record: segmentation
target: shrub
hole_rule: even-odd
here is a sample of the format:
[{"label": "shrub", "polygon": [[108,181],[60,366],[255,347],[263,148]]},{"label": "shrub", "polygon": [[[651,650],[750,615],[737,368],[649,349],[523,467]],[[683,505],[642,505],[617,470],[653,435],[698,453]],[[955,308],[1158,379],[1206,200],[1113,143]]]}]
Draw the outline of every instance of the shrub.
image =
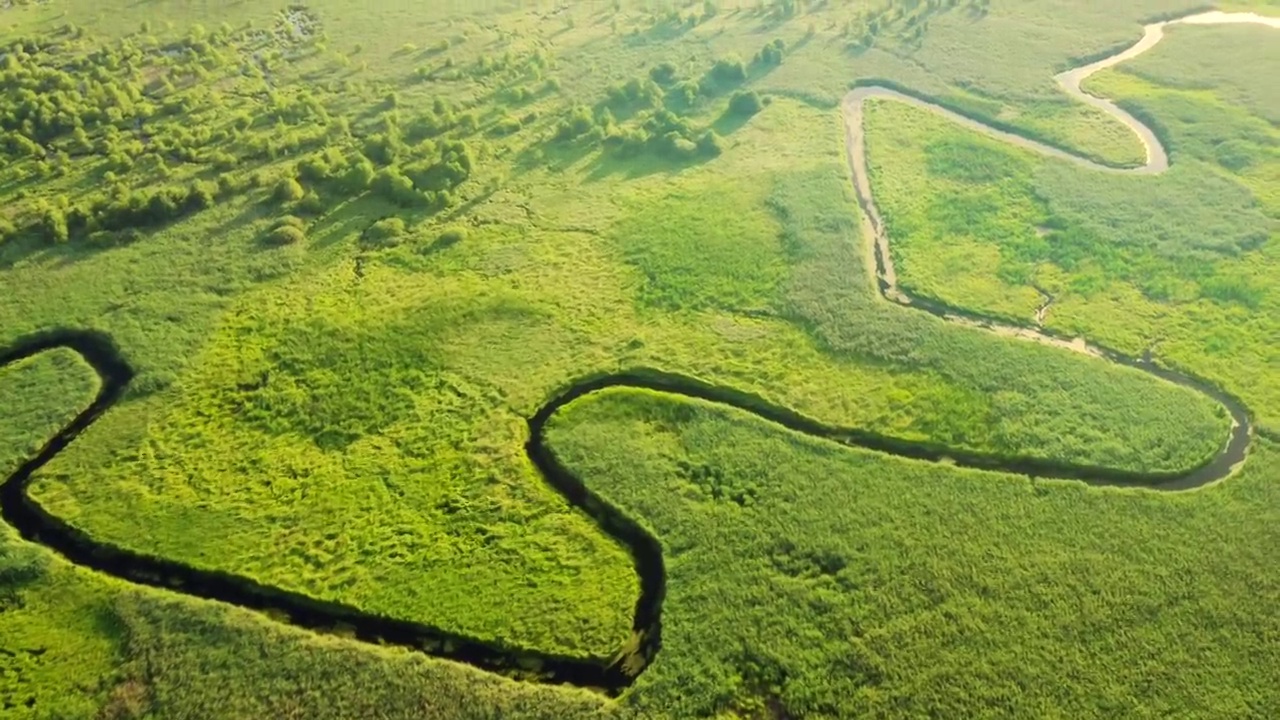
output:
[{"label": "shrub", "polygon": [[464,241],[467,237],[468,233],[466,228],[458,226],[453,226],[442,231],[437,240],[438,246],[450,246]]},{"label": "shrub", "polygon": [[50,207],[45,209],[41,214],[39,225],[43,235],[50,241],[56,243],[66,243],[69,239],[69,231],[65,214],[62,210]]},{"label": "shrub", "polygon": [[661,104],[662,92],[660,88],[653,80],[633,78],[625,83],[612,86],[608,89],[609,101],[614,107],[623,108],[634,106],[653,106]]},{"label": "shrub", "polygon": [[293,215],[287,215],[278,219],[266,239],[269,244],[280,246],[300,243],[306,240],[305,230],[306,226],[305,221]]},{"label": "shrub", "polygon": [[285,215],[278,219],[274,225],[275,228],[286,227],[292,227],[301,230],[305,230],[307,223],[299,217],[292,215]]},{"label": "shrub", "polygon": [[189,212],[196,212],[212,207],[215,203],[219,188],[216,183],[201,181],[195,181],[188,189],[181,205],[182,210]]},{"label": "shrub", "polygon": [[584,106],[576,106],[568,118],[562,121],[557,130],[556,139],[562,141],[572,140],[588,133],[597,124],[590,109]]},{"label": "shrub", "polygon": [[605,140],[606,145],[615,149],[620,157],[631,157],[639,154],[651,140],[650,134],[642,128],[622,128],[617,130]]},{"label": "shrub", "polygon": [[281,246],[297,244],[304,242],[306,238],[303,230],[290,226],[282,226],[276,228],[271,231],[267,238],[268,242],[273,245]]},{"label": "shrub", "polygon": [[697,140],[697,149],[700,154],[706,157],[716,157],[723,153],[723,144],[719,135],[713,130],[708,130]]},{"label": "shrub", "polygon": [[730,112],[734,114],[746,117],[750,117],[763,109],[763,102],[759,94],[754,91],[739,91],[733,95],[730,101],[729,108]]},{"label": "shrub", "polygon": [[297,210],[309,215],[320,215],[324,213],[326,209],[326,204],[320,196],[315,191],[309,191],[297,204]]},{"label": "shrub", "polygon": [[758,64],[779,66],[782,63],[785,51],[785,42],[779,38],[764,46],[761,51],[757,54],[755,59]]},{"label": "shrub", "polygon": [[511,115],[507,115],[498,121],[493,128],[494,135],[504,136],[513,134],[519,131],[522,127],[522,123],[520,119]]},{"label": "shrub", "polygon": [[360,193],[368,189],[376,176],[376,171],[372,163],[368,159],[361,156],[357,162],[353,163],[343,177],[342,182],[342,188],[351,193]]},{"label": "shrub", "polygon": [[404,206],[422,205],[424,201],[423,195],[417,191],[413,181],[395,168],[386,168],[377,175],[373,182],[374,189],[385,198],[397,204]]},{"label": "shrub", "polygon": [[332,170],[325,157],[321,154],[316,154],[305,159],[298,164],[298,172],[301,177],[311,182],[321,182],[330,178]]},{"label": "shrub", "polygon": [[404,235],[406,231],[406,223],[399,217],[389,217],[377,221],[365,232],[365,239],[381,243],[389,244]]},{"label": "shrub", "polygon": [[403,149],[402,145],[397,138],[385,133],[378,133],[369,137],[364,144],[363,154],[381,165],[389,165],[394,163]]},{"label": "shrub", "polygon": [[281,202],[294,202],[302,199],[305,195],[305,191],[301,185],[295,178],[290,177],[281,179],[277,185],[274,192],[274,198]]},{"label": "shrub", "polygon": [[711,76],[716,82],[724,84],[735,84],[744,81],[747,76],[746,66],[737,56],[730,56],[717,61],[711,72]]},{"label": "shrub", "polygon": [[247,176],[242,176],[227,172],[220,175],[217,182],[218,188],[218,194],[225,197],[233,196],[242,192],[248,188],[250,183],[250,178]]},{"label": "shrub", "polygon": [[677,70],[673,63],[667,62],[663,62],[650,70],[650,77],[657,83],[664,86],[668,85],[675,81],[677,74]]},{"label": "shrub", "polygon": [[234,155],[224,151],[215,151],[209,155],[208,160],[214,165],[215,169],[221,172],[227,172],[236,168],[240,163],[239,159]]}]

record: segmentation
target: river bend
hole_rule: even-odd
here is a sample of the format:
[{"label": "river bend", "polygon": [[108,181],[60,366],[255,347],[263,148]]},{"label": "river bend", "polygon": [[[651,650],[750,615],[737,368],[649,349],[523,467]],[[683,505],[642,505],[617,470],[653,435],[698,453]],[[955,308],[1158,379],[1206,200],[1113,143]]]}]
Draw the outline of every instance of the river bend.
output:
[{"label": "river bend", "polygon": [[1001,457],[904,440],[863,430],[828,425],[749,393],[654,369],[642,369],[584,378],[567,386],[530,417],[526,455],[552,487],[631,551],[642,584],[633,624],[635,641],[613,658],[574,658],[497,645],[423,624],[394,618],[272,587],[233,573],[209,570],[103,543],[44,510],[27,492],[33,475],[125,395],[134,373],[109,336],[96,331],[58,330],[22,338],[0,354],[0,368],[58,347],[78,352],[103,380],[95,400],[0,486],[0,513],[25,539],[49,547],[69,561],[130,582],[265,611],[296,626],[317,630],[353,629],[358,640],[399,645],[521,679],[572,684],[617,693],[627,688],[661,648],[661,607],[667,584],[660,542],[626,514],[595,493],[560,462],[545,441],[545,426],[561,407],[608,388],[637,388],[732,406],[800,433],[896,456],[1036,477],[1082,480],[1091,484],[1185,491],[1226,478],[1246,458],[1252,435],[1248,412],[1238,400],[1202,380],[1074,338],[1067,338],[1039,329],[1003,323],[933,301],[909,296],[898,285],[888,238],[872,194],[867,168],[863,108],[870,98],[906,102],[935,112],[962,126],[1038,153],[1106,172],[1153,174],[1168,169],[1168,154],[1152,130],[1108,100],[1084,93],[1079,84],[1093,73],[1139,55],[1159,43],[1167,25],[1254,22],[1280,28],[1280,20],[1251,14],[1212,12],[1146,26],[1142,40],[1122,52],[1055,77],[1063,91],[1112,115],[1135,133],[1147,148],[1147,162],[1139,168],[1113,168],[952,111],[906,89],[870,84],[855,88],[843,101],[849,159],[875,281],[885,299],[959,323],[1091,355],[1102,361],[1124,364],[1209,395],[1228,409],[1234,423],[1219,455],[1187,474],[1155,475],[1047,461],[1031,457]]}]

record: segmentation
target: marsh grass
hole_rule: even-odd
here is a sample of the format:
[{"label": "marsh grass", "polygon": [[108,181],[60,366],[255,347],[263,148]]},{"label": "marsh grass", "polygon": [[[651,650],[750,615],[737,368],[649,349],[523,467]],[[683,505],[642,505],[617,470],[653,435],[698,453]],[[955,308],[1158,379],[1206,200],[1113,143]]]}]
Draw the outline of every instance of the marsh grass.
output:
[{"label": "marsh grass", "polygon": [[[0,244],[0,327],[8,340],[47,326],[93,327],[112,334],[139,373],[128,397],[36,478],[36,498],[96,538],[504,644],[581,657],[612,657],[628,639],[637,585],[629,557],[544,484],[521,454],[528,416],[577,377],[628,367],[658,367],[741,389],[823,420],[956,447],[1134,469],[1185,470],[1218,449],[1227,421],[1206,398],[1088,358],[953,326],[880,300],[871,285],[834,104],[856,77],[889,77],[932,93],[983,99],[978,114],[1008,115],[1095,156],[1121,162],[1133,152],[1101,119],[1047,98],[1045,68],[1130,35],[1125,17],[1001,8],[982,21],[977,8],[889,2],[875,8],[717,3],[664,8],[628,3],[484,8],[313,1],[321,32],[305,47],[266,45],[263,66],[234,43],[203,59],[159,53],[171,42],[192,49],[212,35],[280,29],[279,8],[263,4],[129,6],[62,0],[0,13],[3,34],[59,39],[47,67],[126,40],[148,51],[114,79],[178,69],[173,94],[187,109],[147,123],[153,142],[177,142],[201,162],[146,159],[112,171],[130,193],[228,179],[213,206],[118,237],[76,236],[55,245],[27,231]],[[44,669],[21,668],[39,696],[33,715],[144,717],[410,717],[589,717],[601,712],[754,717],[783,701],[797,718],[861,709],[966,715],[988,708],[1123,708],[1136,683],[1126,674],[1098,693],[1092,682],[1019,701],[1000,689],[1047,681],[1053,622],[1072,617],[1063,588],[1095,571],[1127,588],[1140,580],[1136,552],[1189,517],[1210,536],[1237,515],[1208,515],[1259,485],[1127,512],[1131,496],[1054,487],[1055,505],[1028,505],[1026,482],[839,454],[712,408],[613,397],[567,415],[555,450],[659,532],[673,569],[669,645],[626,701],[606,706],[580,692],[511,683],[430,659],[297,632],[244,613],[90,577],[16,541],[14,557],[45,557],[50,569],[20,589],[22,643],[48,648]],[[738,81],[670,106],[691,129],[720,128],[719,155],[676,158],[649,150],[627,159],[607,148],[604,113],[578,142],[554,141],[561,122],[667,61],[694,83],[735,55],[747,65]],[[976,208],[994,233],[1040,211],[1014,182],[976,191],[1007,168],[1037,188],[1055,179],[1003,152],[908,119],[902,130],[933,146],[933,169],[954,186],[920,221],[962,225],[958,211]],[[1265,284],[1268,265],[1244,254],[1204,284],[1226,310],[1205,320],[1213,362],[1185,364],[1216,379],[1233,372],[1252,406],[1276,363],[1234,330],[1238,319],[1263,338],[1270,326],[1236,302]],[[107,159],[91,153],[41,165],[34,157],[0,166],[5,218],[31,222],[38,204],[80,206],[108,193]],[[15,452],[40,444],[89,387],[42,370],[0,414]],[[821,521],[789,551],[755,536],[773,526],[758,509],[816,482],[840,507],[789,518]],[[994,551],[1022,610],[974,601],[969,616],[923,609],[946,594],[982,595],[970,570]],[[1042,660],[1021,673],[1006,656],[976,664],[950,618],[1030,633],[1000,636],[1003,650],[1025,639]],[[1098,321],[1107,306],[1096,293],[1093,306],[1063,303],[1062,320],[1127,349],[1148,332],[1146,316]],[[952,276],[963,305],[1025,315],[1027,294],[1005,278]],[[1230,640],[1210,656],[1204,677],[1217,682],[1247,645],[1248,614],[1209,606]],[[990,681],[964,697],[936,695],[933,678],[977,666]],[[919,157],[877,174],[877,194],[902,192],[927,171]],[[746,564],[693,552],[709,522],[720,546],[762,550]],[[1138,665],[1093,639],[1106,664],[1070,659],[1085,678]],[[1212,717],[1255,677],[1240,674],[1196,706]],[[262,239],[287,216],[304,224],[306,240],[275,248]],[[739,89],[772,100],[750,119],[725,112]],[[836,631],[777,608],[781,598],[837,619]],[[759,600],[760,636],[750,637],[728,615]],[[393,242],[372,242],[366,231],[388,217],[404,221]],[[916,652],[952,659],[927,668],[886,648],[899,640]],[[876,506],[885,538],[848,534]],[[873,578],[851,601],[826,576]],[[1053,588],[1056,613],[1045,613],[1021,584]],[[618,112],[613,127],[638,128],[657,107]],[[1018,564],[1007,549],[1025,541],[1048,566]],[[781,39],[782,63],[756,68],[749,59]],[[1111,604],[1092,627],[1098,639],[1128,611]],[[1164,649],[1178,621],[1142,627]],[[301,185],[299,201],[270,199],[282,179]],[[1029,271],[1061,284],[1080,281],[1037,262]],[[937,69],[940,56],[970,76],[963,85]],[[1228,232],[1206,253],[1244,247]],[[1241,169],[1256,193],[1267,176]],[[699,600],[720,592],[733,601],[716,607]],[[944,563],[952,536],[964,552]]]}]

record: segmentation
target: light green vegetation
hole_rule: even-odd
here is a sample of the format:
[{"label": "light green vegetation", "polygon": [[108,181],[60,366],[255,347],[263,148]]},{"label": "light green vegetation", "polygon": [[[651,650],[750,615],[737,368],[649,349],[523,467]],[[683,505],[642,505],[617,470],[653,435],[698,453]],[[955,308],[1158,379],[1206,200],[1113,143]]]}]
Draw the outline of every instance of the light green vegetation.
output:
[{"label": "light green vegetation", "polygon": [[[1050,72],[1135,33],[1135,21],[1177,2],[1055,15],[972,3],[735,7],[731,3],[504,8],[466,17],[455,7],[315,0],[304,15],[277,15],[275,5],[54,3],[0,12],[0,32],[44,40],[7,68],[3,109],[29,108],[35,88],[59,110],[6,120],[0,272],[3,341],[49,326],[107,330],[140,373],[128,396],[43,471],[32,489],[39,502],[97,539],[487,640],[580,657],[612,657],[629,635],[638,584],[628,555],[546,486],[524,458],[525,418],[575,379],[626,367],[660,367],[744,390],[825,421],[961,448],[1132,470],[1171,471],[1197,466],[1221,445],[1227,421],[1204,396],[1068,352],[954,326],[876,297],[853,202],[836,103],[855,78],[888,78],[939,96],[997,98],[978,109],[1118,164],[1133,158],[1133,142],[1101,116],[1050,99]],[[769,592],[758,569],[672,557],[667,650],[618,705],[577,690],[521,685],[420,656],[300,633],[247,613],[90,577],[57,561],[21,591],[50,623],[23,630],[68,653],[39,683],[42,698],[107,708],[106,717],[581,717],[601,712],[753,717],[778,667],[807,678],[830,671],[835,644],[910,627],[924,602],[915,594],[900,618],[865,594],[831,604],[840,619],[865,610],[865,629],[772,656],[773,635],[731,645],[732,623],[696,602],[714,589],[747,603]],[[1214,504],[1051,487],[1061,505],[1044,505],[1022,482],[841,453],[812,461],[816,446],[746,419],[695,406],[689,430],[728,463],[735,442],[761,445],[709,481],[777,502],[770,489],[815,481],[883,494],[884,523],[904,519],[887,557],[839,544],[850,570],[927,584],[943,518],[971,541],[953,568],[976,564],[980,547],[1021,546],[1020,523],[997,527],[984,546],[976,528],[1027,512],[1052,528],[1080,521],[1080,534],[1033,531],[1046,567],[1004,556],[1012,578],[1076,577],[1084,560],[1052,542],[1086,543],[1091,568],[1128,581],[1153,538],[1164,544],[1185,511],[1207,525]],[[573,411],[554,441],[586,479],[653,527],[666,547],[721,517],[691,512],[677,525],[648,514],[685,496],[641,497],[674,477],[633,415],[669,402],[647,399],[636,409],[612,396]],[[795,717],[829,717],[839,702],[888,714],[896,707],[969,715],[995,708],[991,694],[944,698],[924,691],[933,672],[963,673],[968,655],[934,669],[871,646],[884,690],[856,690],[857,666],[803,698],[798,680],[785,694]],[[17,457],[52,432],[32,411],[86,395],[43,380],[0,418],[21,434]],[[1082,679],[1033,706],[1076,718],[1104,707]],[[1054,616],[1021,605],[1036,623],[1027,640],[1047,656]],[[1239,643],[1209,658],[1205,678],[1224,676]],[[973,600],[978,616],[1003,627],[1014,611]],[[863,505],[850,499],[815,527],[850,522]],[[935,70],[940,51],[974,74],[966,79]],[[707,692],[678,701],[669,693],[682,676]],[[1149,628],[1165,653],[1179,620]],[[955,513],[953,492],[976,509],[992,497],[987,515]],[[777,612],[806,638],[829,630]],[[754,522],[724,524],[725,537],[750,539]],[[921,658],[951,646],[919,639]],[[761,659],[754,671],[720,653]],[[1210,498],[1236,498],[1235,480]],[[1082,614],[1061,604],[1064,624]]]},{"label": "light green vegetation", "polygon": [[[1276,235],[1280,206],[1280,135],[1265,118],[1278,111],[1264,93],[1270,43],[1249,41],[1257,27],[1179,28],[1151,52],[1088,83],[1088,91],[1114,98],[1155,124],[1169,146],[1173,167],[1160,177],[1116,176],[1037,156],[955,128],[931,113],[889,103],[874,104],[869,112],[869,150],[874,167],[878,201],[886,217],[902,284],[954,304],[1027,322],[1044,301],[1043,291],[1054,297],[1045,322],[1049,328],[1085,336],[1136,355],[1150,348],[1160,360],[1211,379],[1243,398],[1265,426],[1275,426],[1280,407],[1276,378],[1279,306],[1274,281],[1280,249]],[[1175,88],[1144,79],[1176,75],[1182,78]],[[1201,33],[1214,32],[1216,52],[1210,53]]]},{"label": "light green vegetation", "polygon": [[91,403],[98,389],[97,374],[74,352],[58,349],[27,358],[0,370],[0,396],[6,399],[6,410],[0,417],[0,471],[6,478],[15,471],[21,463],[39,452],[46,441]]},{"label": "light green vegetation", "polygon": [[252,613],[185,599],[135,591],[120,594],[111,609],[123,629],[129,676],[116,690],[107,708],[118,708],[116,717],[225,719],[248,718],[305,718],[309,720],[345,720],[349,718],[404,720],[426,717],[443,720],[482,720],[488,718],[520,718],[554,720],[604,720],[621,714],[606,698],[586,690],[514,682],[467,667],[398,651],[389,651],[334,637],[320,637],[289,628]]},{"label": "light green vegetation", "polygon": [[1278,540],[1276,446],[1267,443],[1237,479],[1183,497],[1086,489],[1076,485],[946,468],[853,450],[795,435],[737,411],[652,393],[613,390],[569,407],[553,423],[549,437],[562,460],[663,539],[669,577],[661,655],[635,686],[634,706],[672,717],[754,716],[777,700],[793,718],[954,717],[981,711],[1008,717],[1267,717],[1279,711],[1276,635],[1280,621],[1267,605],[1280,587],[1271,554]]},{"label": "light green vegetation", "polygon": [[[6,525],[0,526],[0,716],[7,718],[63,717],[92,717],[106,688],[110,687],[119,660],[110,623],[100,612],[104,604],[99,585],[86,582],[90,574],[53,561],[45,550],[22,541],[13,529]],[[74,353],[61,350],[45,353],[0,370],[0,393],[5,411],[0,413],[0,470],[6,478],[27,458],[36,454],[43,444],[91,402],[97,389],[96,376]]]},{"label": "light green vegetation", "polygon": [[[1189,391],[1153,382],[1147,376],[1030,344],[986,337],[875,300],[860,263],[836,119],[780,100],[724,156],[705,168],[630,182],[622,210],[600,219],[602,232],[566,232],[500,224],[476,228],[464,243],[424,255],[415,243],[366,257],[360,277],[343,264],[255,293],[229,313],[180,383],[103,420],[55,463],[33,490],[43,504],[104,540],[481,637],[568,654],[611,657],[628,634],[637,585],[628,558],[535,476],[521,452],[526,418],[558,388],[588,373],[630,366],[659,366],[742,387],[834,422],[885,428],[903,436],[988,451],[1039,456],[1120,468],[1171,470],[1193,466],[1216,450],[1226,429],[1213,404]],[[588,222],[557,208],[603,208],[615,189],[546,177],[533,203],[545,228]],[[747,265],[748,278],[777,267],[769,282],[741,282],[740,268],[709,251],[626,258],[649,238],[738,242],[742,253],[769,260]],[[116,451],[101,472],[70,473],[64,467],[97,467],[111,432],[130,432],[151,416],[138,451]],[[733,217],[721,232],[702,234],[689,208],[695,203],[711,216]],[[809,334],[774,316],[783,313],[815,323]],[[139,538],[131,517],[152,517],[152,532]],[[665,296],[682,312],[658,312],[650,298]],[[816,127],[808,138],[784,131],[798,122]],[[777,157],[762,161],[750,147],[777,147]],[[646,271],[646,265],[665,261],[664,275]],[[503,212],[499,202],[476,212]],[[739,178],[725,192],[722,177]]]},{"label": "light green vegetation", "polygon": [[[1256,25],[1222,26],[1198,26],[1176,25],[1166,29],[1165,46],[1121,66],[1111,77],[1137,76],[1149,84],[1172,90],[1203,90],[1202,98],[1206,95],[1236,106],[1273,123],[1280,122],[1280,89],[1265,80],[1265,75],[1280,62],[1280,46],[1275,41],[1275,29]],[[1110,86],[1097,85],[1099,91]]]}]

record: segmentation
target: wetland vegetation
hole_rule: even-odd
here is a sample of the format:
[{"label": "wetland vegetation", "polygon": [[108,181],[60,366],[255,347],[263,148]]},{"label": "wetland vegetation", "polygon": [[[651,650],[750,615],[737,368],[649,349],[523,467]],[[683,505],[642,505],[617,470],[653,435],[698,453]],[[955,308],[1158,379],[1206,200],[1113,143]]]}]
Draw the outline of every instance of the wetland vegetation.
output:
[{"label": "wetland vegetation", "polygon": [[[974,314],[1089,340],[1211,382],[1242,402],[1257,429],[1242,469],[1195,493],[1158,493],[912,459],[906,447],[1017,468],[1097,468],[1095,480],[1184,476],[1222,452],[1232,418],[1210,395],[1104,359],[959,323],[885,301],[851,181],[840,100],[854,84],[890,83],[975,119],[1109,166],[1140,165],[1143,148],[1131,131],[1101,110],[1060,96],[1051,76],[1134,42],[1144,22],[1200,8],[1191,2],[1144,0],[1120,8],[985,1],[525,3],[480,11],[463,2],[428,8],[318,0],[304,6],[146,6],[54,0],[2,9],[0,347],[62,327],[103,332],[136,374],[123,397],[33,474],[27,495],[50,515],[102,547],[430,628],[445,638],[416,648],[380,647],[366,630],[188,597],[173,576],[130,582],[82,567],[6,526],[0,536],[0,708],[16,717],[601,717],[814,718],[996,715],[1030,717],[1266,717],[1280,712],[1276,614],[1277,372],[1275,133],[1265,26],[1175,27],[1156,49],[1085,82],[1157,130],[1172,163],[1161,176],[1112,174],[1019,149],[909,104],[869,101],[865,127],[872,182],[902,289]],[[93,400],[99,380],[80,356],[62,348],[0,367],[0,464],[15,472]],[[557,406],[553,400],[591,380],[643,368],[686,376],[720,402],[636,387],[612,387]],[[607,667],[623,680],[590,688],[551,683],[557,661]],[[852,447],[774,417],[765,407],[854,431]],[[466,666],[462,641],[510,655],[507,668]],[[865,448],[864,436],[892,439],[888,453]]]}]

